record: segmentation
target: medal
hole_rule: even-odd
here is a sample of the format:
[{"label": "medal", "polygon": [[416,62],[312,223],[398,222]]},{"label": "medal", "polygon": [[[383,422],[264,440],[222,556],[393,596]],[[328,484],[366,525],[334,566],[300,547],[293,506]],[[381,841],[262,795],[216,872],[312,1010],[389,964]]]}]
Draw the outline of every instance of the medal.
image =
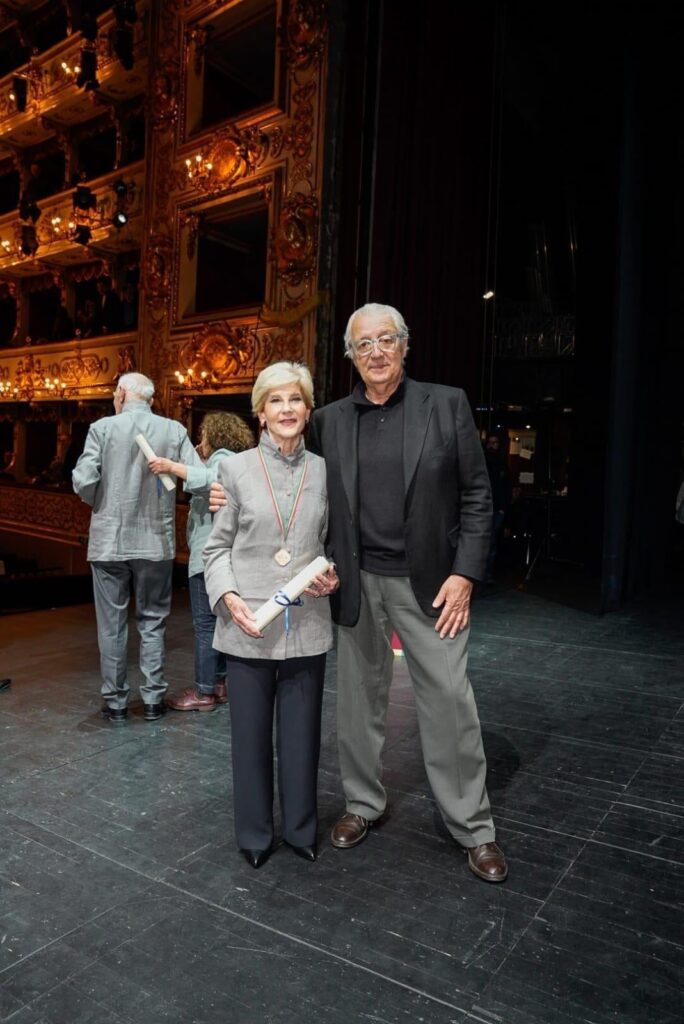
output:
[{"label": "medal", "polygon": [[[273,503],[276,518],[282,537],[283,545],[287,544],[287,538],[298,508],[308,469],[308,463],[305,456],[304,465],[300,477],[291,509],[286,519],[281,512],[269,472],[260,446],[257,448]],[[286,566],[292,559],[292,554],[284,545],[274,555],[275,562],[282,567]]]}]

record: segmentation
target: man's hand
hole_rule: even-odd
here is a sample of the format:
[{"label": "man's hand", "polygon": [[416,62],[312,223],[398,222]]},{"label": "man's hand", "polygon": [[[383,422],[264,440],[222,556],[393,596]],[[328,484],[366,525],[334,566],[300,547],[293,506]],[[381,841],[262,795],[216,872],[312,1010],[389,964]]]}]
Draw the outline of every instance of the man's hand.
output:
[{"label": "man's hand", "polygon": [[222,485],[218,481],[211,484],[209,495],[209,511],[213,514],[219,511],[221,507],[225,506],[227,503],[227,498],[226,493]]},{"label": "man's hand", "polygon": [[470,601],[473,588],[472,581],[464,577],[454,574],[447,578],[440,589],[433,603],[434,608],[443,607],[434,629],[440,634],[440,638],[444,639],[447,635],[453,639],[457,633],[468,625]]},{"label": "man's hand", "polygon": [[223,600],[235,624],[244,632],[249,636],[256,638],[263,638],[263,634],[258,631],[254,625],[255,615],[241,598],[233,592],[229,592],[223,595]]},{"label": "man's hand", "polygon": [[310,586],[305,589],[304,593],[315,598],[328,596],[338,588],[340,582],[334,566],[324,573],[319,574],[315,577]]}]

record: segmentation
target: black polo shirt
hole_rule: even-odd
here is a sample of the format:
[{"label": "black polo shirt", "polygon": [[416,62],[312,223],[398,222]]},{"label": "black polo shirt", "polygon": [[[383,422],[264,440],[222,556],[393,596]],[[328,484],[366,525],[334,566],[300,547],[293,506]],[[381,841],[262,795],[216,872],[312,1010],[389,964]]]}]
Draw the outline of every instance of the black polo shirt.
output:
[{"label": "black polo shirt", "polygon": [[367,400],[363,381],[357,384],[351,396],[359,418],[358,449],[359,520],[361,552],[360,566],[363,570],[380,575],[395,576],[407,576],[409,572],[405,549],[404,528],[404,482],[403,459],[404,399],[405,385],[404,380],[384,405],[377,405]]}]

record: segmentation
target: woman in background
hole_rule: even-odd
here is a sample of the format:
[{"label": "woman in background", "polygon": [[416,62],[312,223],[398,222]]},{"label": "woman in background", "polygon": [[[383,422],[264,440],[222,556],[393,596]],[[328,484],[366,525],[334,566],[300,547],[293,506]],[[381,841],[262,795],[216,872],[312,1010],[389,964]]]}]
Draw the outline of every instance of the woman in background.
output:
[{"label": "woman in background", "polygon": [[225,674],[225,656],[212,647],[216,620],[209,604],[205,587],[202,551],[211,531],[212,521],[205,495],[208,488],[217,479],[219,463],[225,458],[254,446],[254,435],[246,423],[233,413],[218,412],[206,414],[202,424],[197,452],[204,461],[204,466],[189,466],[161,457],[150,460],[148,464],[155,475],[162,473],[172,474],[184,480],[184,491],[193,492],[187,523],[187,539],[189,551],[189,586],[194,634],[195,670],[194,686],[185,689],[178,696],[167,698],[165,706],[180,711],[212,712],[227,701]]}]

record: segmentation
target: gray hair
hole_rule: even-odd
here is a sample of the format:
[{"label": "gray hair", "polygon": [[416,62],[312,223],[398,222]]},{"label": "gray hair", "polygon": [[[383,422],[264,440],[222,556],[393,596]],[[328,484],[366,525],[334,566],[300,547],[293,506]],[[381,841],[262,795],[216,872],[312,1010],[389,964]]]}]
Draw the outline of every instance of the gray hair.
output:
[{"label": "gray hair", "polygon": [[141,373],[135,372],[131,372],[122,375],[118,381],[118,387],[129,396],[136,396],[143,400],[150,402],[155,392],[155,387],[152,381]]},{"label": "gray hair", "polygon": [[407,342],[409,338],[409,330],[401,313],[394,307],[390,305],[377,303],[366,303],[352,313],[348,321],[344,336],[345,348],[345,356],[352,358],[353,353],[352,338],[352,331],[353,323],[357,315],[361,314],[378,318],[386,318],[391,320],[394,326],[395,332],[401,340]]}]

